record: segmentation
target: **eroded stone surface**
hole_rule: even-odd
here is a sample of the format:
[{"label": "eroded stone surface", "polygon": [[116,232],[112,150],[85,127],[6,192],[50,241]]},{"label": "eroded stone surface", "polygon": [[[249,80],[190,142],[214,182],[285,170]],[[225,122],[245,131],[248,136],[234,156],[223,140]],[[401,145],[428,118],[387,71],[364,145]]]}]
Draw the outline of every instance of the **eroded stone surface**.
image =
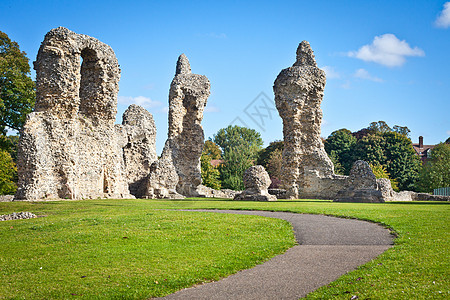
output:
[{"label": "eroded stone surface", "polygon": [[[18,152],[18,190],[15,196],[17,200],[71,199],[100,198],[132,198],[128,188],[128,174],[131,181],[138,177],[134,170],[127,170],[125,166],[123,148],[127,146],[139,132],[149,130],[143,128],[147,115],[143,114],[141,123],[121,125],[114,125],[117,109],[117,98],[120,69],[113,50],[107,45],[91,37],[73,32],[63,27],[59,27],[48,32],[40,47],[35,65],[37,82],[35,112],[28,115],[21,134]],[[134,156],[127,152],[125,157],[129,158]],[[150,153],[144,154],[153,159]]]},{"label": "eroded stone surface", "polygon": [[378,187],[375,176],[367,163],[360,161],[356,162],[349,177],[334,174],[334,167],[326,153],[320,136],[322,117],[321,104],[326,81],[325,72],[318,69],[313,52],[308,42],[302,41],[297,50],[297,58],[292,67],[282,70],[275,81],[274,88],[276,106],[283,121],[284,149],[282,158],[281,187],[286,190],[286,198],[312,198],[349,200],[364,202],[383,202],[383,196]]},{"label": "eroded stone surface", "polygon": [[337,194],[335,201],[344,202],[384,202],[383,194],[378,188],[377,180],[370,167],[368,163],[364,161],[358,160],[353,165],[350,171],[350,175],[346,178],[346,183],[342,188]]},{"label": "eroded stone surface", "polygon": [[309,182],[308,177],[329,177],[334,175],[332,162],[327,155],[320,137],[322,117],[321,104],[326,81],[325,72],[318,68],[313,53],[308,42],[302,41],[297,50],[297,59],[293,66],[281,71],[274,83],[275,102],[280,116],[283,120],[284,148],[283,154],[281,182],[289,198],[296,198],[317,193],[314,182]]},{"label": "eroded stone surface", "polygon": [[146,196],[150,198],[180,198],[181,195],[188,196],[202,196],[198,188],[201,184],[201,179],[200,158],[204,143],[204,135],[201,123],[205,106],[210,93],[210,83],[205,75],[192,74],[189,62],[186,56],[183,53],[178,59],[176,69],[176,73],[171,85],[169,95],[169,122],[168,137],[160,159],[155,163],[148,178]]},{"label": "eroded stone surface", "polygon": [[269,194],[268,189],[271,183],[271,180],[269,175],[262,165],[257,165],[249,168],[245,171],[243,175],[243,179],[245,190],[241,193],[235,196],[234,200],[262,201],[275,201],[278,199],[273,195]]},{"label": "eroded stone surface", "polygon": [[156,151],[156,128],[152,114],[138,105],[133,104],[124,112],[122,124],[127,136],[127,140],[126,145],[123,149],[123,154],[127,180],[129,185],[130,192],[137,197],[143,197],[145,193],[145,185],[148,174],[149,176],[151,164],[158,159]]}]

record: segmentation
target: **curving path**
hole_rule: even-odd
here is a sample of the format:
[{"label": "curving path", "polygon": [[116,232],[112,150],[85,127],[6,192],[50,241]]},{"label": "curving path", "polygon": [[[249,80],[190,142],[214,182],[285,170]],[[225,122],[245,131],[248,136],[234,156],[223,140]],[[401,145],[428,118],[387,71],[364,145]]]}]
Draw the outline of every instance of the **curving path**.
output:
[{"label": "curving path", "polygon": [[251,269],[244,270],[221,280],[185,289],[162,298],[165,299],[297,299],[302,297],[318,288],[335,280],[342,275],[373,259],[391,247],[393,243],[393,237],[388,229],[376,224],[363,221],[324,216],[281,212],[255,211],[209,210],[197,210],[195,211],[255,215],[277,218],[289,221],[292,225],[299,245],[294,247],[266,262]]}]

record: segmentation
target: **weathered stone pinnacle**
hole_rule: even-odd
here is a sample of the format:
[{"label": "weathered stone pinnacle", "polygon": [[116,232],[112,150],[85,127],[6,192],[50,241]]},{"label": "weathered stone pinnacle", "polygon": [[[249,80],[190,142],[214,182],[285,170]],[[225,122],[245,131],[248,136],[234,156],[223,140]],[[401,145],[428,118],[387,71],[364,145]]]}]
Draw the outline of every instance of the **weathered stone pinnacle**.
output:
[{"label": "weathered stone pinnacle", "polygon": [[189,61],[185,54],[181,54],[178,59],[176,69],[176,74],[174,75],[185,74],[191,74],[191,69]]},{"label": "weathered stone pinnacle", "polygon": [[309,42],[305,41],[302,41],[298,46],[296,54],[297,54],[296,61],[293,66],[312,66],[317,67],[313,50],[311,48]]},{"label": "weathered stone pinnacle", "polygon": [[201,184],[200,158],[204,143],[204,135],[201,123],[205,106],[210,93],[210,83],[207,77],[203,75],[192,74],[189,61],[183,53],[178,59],[176,67],[176,73],[171,85],[169,93],[169,120],[168,137],[160,159],[152,165],[146,188],[146,197],[153,198],[179,198],[183,196],[199,196],[198,188]]}]

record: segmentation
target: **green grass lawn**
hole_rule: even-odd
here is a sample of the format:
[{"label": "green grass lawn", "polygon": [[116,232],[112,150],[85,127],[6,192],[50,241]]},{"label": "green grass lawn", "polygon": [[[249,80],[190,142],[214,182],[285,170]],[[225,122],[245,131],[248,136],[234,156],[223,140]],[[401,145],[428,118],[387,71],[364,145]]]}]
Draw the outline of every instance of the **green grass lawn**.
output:
[{"label": "green grass lawn", "polygon": [[423,202],[372,204],[338,203],[318,200],[263,202],[242,202],[206,199],[179,200],[92,200],[30,203],[24,202],[0,203],[0,214],[22,211],[30,211],[46,218],[0,222],[0,237],[2,244],[0,251],[0,298],[23,298],[32,299],[71,298],[82,295],[87,298],[132,298],[143,299],[166,294],[197,283],[214,280],[262,262],[292,246],[294,242],[291,228],[285,221],[254,216],[168,211],[163,209],[250,209],[322,214],[375,221],[391,228],[398,234],[395,246],[376,259],[309,295],[310,299],[350,299],[353,295],[363,299],[446,299],[450,297],[449,220],[449,204]]}]

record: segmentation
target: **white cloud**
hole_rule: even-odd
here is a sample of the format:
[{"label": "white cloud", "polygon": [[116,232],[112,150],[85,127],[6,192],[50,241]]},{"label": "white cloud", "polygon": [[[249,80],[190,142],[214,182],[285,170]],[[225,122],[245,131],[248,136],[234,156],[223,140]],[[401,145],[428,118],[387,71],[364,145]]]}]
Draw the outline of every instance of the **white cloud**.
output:
[{"label": "white cloud", "polygon": [[220,112],[220,109],[217,107],[212,105],[208,105],[205,109],[204,112],[207,113],[216,112]]},{"label": "white cloud", "polygon": [[168,113],[169,111],[169,107],[167,106],[164,107],[160,110],[165,113]]},{"label": "white cloud", "polygon": [[360,68],[362,69],[358,69],[354,74],[354,77],[361,78],[359,79],[364,79],[376,82],[382,82],[384,81],[380,78],[370,75],[368,71],[364,69]]},{"label": "white cloud", "polygon": [[444,5],[444,7],[438,18],[436,19],[435,24],[438,27],[445,28],[449,28],[450,26],[450,2],[446,2]]},{"label": "white cloud", "polygon": [[450,136],[450,130],[449,130],[446,132],[448,136],[449,134]]},{"label": "white cloud", "polygon": [[142,96],[133,97],[127,96],[119,96],[118,99],[118,103],[120,104],[127,105],[136,104],[148,109],[149,108],[153,108],[161,106],[162,104],[161,102],[152,100],[150,98]]},{"label": "white cloud", "polygon": [[329,66],[324,66],[321,68],[324,72],[325,71],[327,79],[329,79],[340,78],[341,76],[333,67]]},{"label": "white cloud", "polygon": [[423,50],[417,47],[411,48],[405,40],[400,40],[393,34],[385,34],[380,36],[376,36],[371,44],[362,46],[358,51],[351,51],[347,53],[348,56],[357,58],[366,61],[370,61],[390,67],[399,66],[404,65],[406,56],[424,56],[425,54]]}]

